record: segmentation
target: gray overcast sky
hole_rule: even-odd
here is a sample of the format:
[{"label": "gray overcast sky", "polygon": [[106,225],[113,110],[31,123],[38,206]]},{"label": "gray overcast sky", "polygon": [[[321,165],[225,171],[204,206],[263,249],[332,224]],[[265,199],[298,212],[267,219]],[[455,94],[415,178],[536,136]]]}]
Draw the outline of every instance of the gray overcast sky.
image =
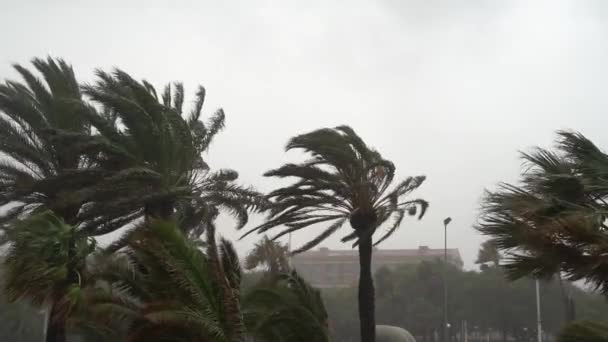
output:
[{"label": "gray overcast sky", "polygon": [[[398,166],[398,176],[427,174],[427,181],[416,195],[431,201],[430,212],[420,221],[408,220],[382,248],[415,248],[420,245],[442,247],[442,219],[451,215],[449,245],[460,248],[467,267],[471,267],[482,239],[473,229],[483,188],[493,187],[500,180],[516,180],[520,165],[516,152],[535,145],[550,146],[556,129],[578,129],[601,146],[608,147],[607,127],[608,31],[608,3],[601,1],[462,1],[410,0],[346,1],[114,1],[18,1],[0,0],[0,78],[13,77],[12,62],[26,63],[34,56],[54,55],[70,60],[82,81],[91,81],[93,68],[119,66],[138,78],[145,78],[159,86],[171,80],[183,80],[191,94],[199,82],[208,89],[207,114],[221,105],[227,113],[227,127],[212,147],[209,158],[213,167],[232,167],[240,172],[242,180],[266,191],[277,185],[261,176],[264,171],[300,156],[282,152],[288,137],[320,127],[348,124]],[[315,235],[320,229],[294,235],[294,245]],[[340,234],[323,245],[332,248],[349,248],[339,243]],[[221,226],[221,233],[230,237],[238,236],[229,224]],[[237,243],[242,255],[256,237]]]}]

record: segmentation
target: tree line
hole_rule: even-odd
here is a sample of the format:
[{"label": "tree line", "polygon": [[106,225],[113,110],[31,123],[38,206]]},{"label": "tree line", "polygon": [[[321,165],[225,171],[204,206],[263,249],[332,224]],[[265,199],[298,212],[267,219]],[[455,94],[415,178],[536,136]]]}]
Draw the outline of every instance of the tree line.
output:
[{"label": "tree line", "polygon": [[[489,335],[492,341],[536,341],[536,304],[534,279],[526,278],[512,282],[505,281],[504,270],[491,264],[479,271],[465,271],[449,264],[446,281],[449,289],[448,312],[450,327],[450,341],[457,341],[456,337],[463,334],[463,325],[466,321],[469,341],[486,341]],[[443,322],[443,304],[444,264],[440,260],[433,262],[424,262],[418,265],[403,265],[396,269],[381,268],[375,275],[378,323],[403,327],[415,335],[418,341],[431,342],[441,337]],[[352,328],[357,325],[357,319],[353,312],[356,301],[356,288],[343,288],[339,289],[323,289],[322,293],[329,315],[329,322],[332,341],[345,342],[358,339]],[[566,322],[566,307],[563,300],[563,290],[557,279],[541,281],[541,300],[543,332],[549,337],[558,335]],[[571,295],[575,304],[577,318],[583,320],[602,320],[608,313],[608,304],[601,296],[566,283],[566,289]]]}]

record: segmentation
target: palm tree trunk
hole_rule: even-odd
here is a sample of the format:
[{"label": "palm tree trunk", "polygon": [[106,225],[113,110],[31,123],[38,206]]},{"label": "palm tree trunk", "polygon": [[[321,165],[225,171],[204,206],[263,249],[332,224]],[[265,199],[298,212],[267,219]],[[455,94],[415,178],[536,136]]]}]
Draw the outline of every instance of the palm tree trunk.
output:
[{"label": "palm tree trunk", "polygon": [[155,218],[165,220],[171,220],[173,217],[174,206],[174,202],[169,200],[164,200],[156,202],[147,204],[144,209],[145,220],[148,221],[152,218]]},{"label": "palm tree trunk", "polygon": [[359,256],[360,270],[358,294],[359,308],[360,331],[361,335],[361,342],[375,342],[375,297],[372,273],[372,241],[371,236],[360,238],[359,251]]},{"label": "palm tree trunk", "polygon": [[58,313],[56,310],[56,305],[52,305],[51,312],[48,317],[48,321],[45,341],[48,342],[66,342],[67,339],[65,325],[66,327],[65,321],[58,317]]}]

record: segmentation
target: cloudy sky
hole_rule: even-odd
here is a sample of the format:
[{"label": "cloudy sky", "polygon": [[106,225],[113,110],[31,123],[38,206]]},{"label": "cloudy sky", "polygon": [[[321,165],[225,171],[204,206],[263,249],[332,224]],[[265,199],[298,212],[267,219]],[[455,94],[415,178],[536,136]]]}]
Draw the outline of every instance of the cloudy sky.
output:
[{"label": "cloudy sky", "polygon": [[[409,220],[382,248],[441,247],[443,240],[442,218],[452,216],[448,244],[460,249],[467,267],[471,267],[482,239],[472,227],[476,221],[481,194],[485,188],[491,188],[499,181],[516,179],[520,165],[516,153],[536,145],[551,146],[555,129],[578,129],[601,146],[608,148],[608,98],[605,94],[608,77],[608,4],[602,1],[471,1],[439,0],[259,1],[133,1],[0,0],[0,78],[14,78],[11,63],[27,63],[33,56],[61,56],[72,63],[81,81],[93,80],[93,69],[117,66],[159,85],[179,79],[193,92],[198,83],[207,87],[207,115],[221,106],[227,113],[227,128],[215,142],[208,158],[213,167],[230,167],[239,171],[243,182],[252,184],[262,190],[270,190],[277,184],[260,176],[265,170],[302,157],[295,153],[284,154],[283,147],[289,137],[315,128],[347,124],[397,165],[399,176],[426,174],[428,180],[415,195],[431,202],[429,213],[420,221]],[[316,235],[322,226],[293,236],[294,246]],[[239,236],[226,219],[220,232],[229,237]],[[331,248],[349,248],[339,242],[340,235],[324,243]],[[242,254],[250,247],[255,237],[237,243]]]}]

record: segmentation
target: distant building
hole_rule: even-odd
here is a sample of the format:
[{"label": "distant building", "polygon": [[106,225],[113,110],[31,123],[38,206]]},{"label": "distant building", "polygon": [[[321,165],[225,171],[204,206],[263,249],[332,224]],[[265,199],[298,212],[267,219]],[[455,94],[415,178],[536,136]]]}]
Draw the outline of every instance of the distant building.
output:
[{"label": "distant building", "polygon": [[[305,252],[294,256],[292,260],[293,266],[301,276],[314,286],[321,288],[344,287],[355,285],[358,281],[359,267],[358,251],[356,249],[350,250],[331,250],[327,248],[321,248],[318,250]],[[392,269],[404,264],[417,264],[423,261],[443,260],[444,254],[444,249],[432,249],[427,246],[421,246],[417,249],[398,249],[390,250],[374,249],[371,269],[374,273],[380,268],[385,267]],[[448,262],[462,269],[463,263],[458,249],[447,249]]]}]

